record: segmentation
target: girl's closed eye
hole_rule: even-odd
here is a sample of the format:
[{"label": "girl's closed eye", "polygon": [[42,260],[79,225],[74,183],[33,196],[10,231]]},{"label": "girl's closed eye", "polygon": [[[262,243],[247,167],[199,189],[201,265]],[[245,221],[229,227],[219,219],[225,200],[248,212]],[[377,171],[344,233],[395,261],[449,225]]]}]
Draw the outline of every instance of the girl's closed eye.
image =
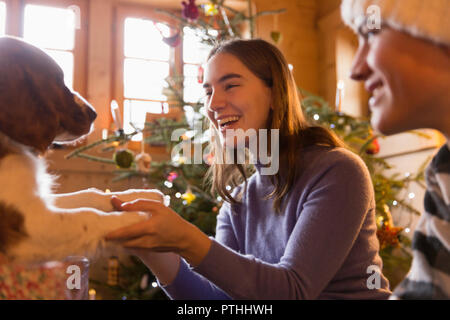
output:
[{"label": "girl's closed eye", "polygon": [[225,90],[227,90],[237,87],[239,87],[239,85],[235,84],[229,84],[225,86]]}]

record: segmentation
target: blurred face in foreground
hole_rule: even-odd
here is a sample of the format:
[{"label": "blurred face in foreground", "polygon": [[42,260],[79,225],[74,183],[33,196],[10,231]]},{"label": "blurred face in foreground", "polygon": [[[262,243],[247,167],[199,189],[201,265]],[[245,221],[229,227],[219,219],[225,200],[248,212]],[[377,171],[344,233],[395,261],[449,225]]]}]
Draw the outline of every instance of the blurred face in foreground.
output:
[{"label": "blurred face in foreground", "polygon": [[366,89],[372,94],[369,104],[372,114],[372,126],[380,132],[387,135],[394,134],[409,130],[424,128],[431,128],[439,130],[449,138],[450,134],[450,48],[442,47],[423,39],[413,37],[406,33],[385,27],[380,30],[366,30],[364,26],[359,29],[359,48],[351,72],[351,78],[358,81],[364,81]]}]

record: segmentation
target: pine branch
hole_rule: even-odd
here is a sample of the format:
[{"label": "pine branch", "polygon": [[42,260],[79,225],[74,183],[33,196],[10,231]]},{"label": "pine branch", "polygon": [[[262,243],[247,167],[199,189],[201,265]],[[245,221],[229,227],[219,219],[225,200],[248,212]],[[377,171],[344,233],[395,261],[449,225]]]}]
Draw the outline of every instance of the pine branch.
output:
[{"label": "pine branch", "polygon": [[115,161],[111,159],[100,157],[92,156],[87,154],[81,153],[77,153],[76,156],[78,157],[87,159],[87,160],[99,162],[110,164],[115,164]]},{"label": "pine branch", "polygon": [[284,9],[277,9],[279,10],[274,10],[264,11],[257,13],[252,17],[257,18],[258,18],[262,16],[269,15],[279,14],[284,13],[288,10]]}]

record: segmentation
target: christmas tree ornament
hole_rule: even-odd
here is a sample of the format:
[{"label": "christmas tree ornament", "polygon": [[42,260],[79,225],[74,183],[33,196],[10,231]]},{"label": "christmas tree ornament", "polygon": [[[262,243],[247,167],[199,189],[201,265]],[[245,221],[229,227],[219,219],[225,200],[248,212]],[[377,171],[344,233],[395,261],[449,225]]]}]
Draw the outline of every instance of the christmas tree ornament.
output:
[{"label": "christmas tree ornament", "polygon": [[111,286],[117,286],[119,282],[118,280],[119,276],[119,262],[117,257],[115,256],[111,256],[108,260],[108,269],[107,280],[107,284]]},{"label": "christmas tree ornament", "polygon": [[114,154],[113,159],[117,167],[122,169],[126,169],[130,168],[134,161],[134,155],[130,150],[126,149],[119,149],[121,150],[117,150]]},{"label": "christmas tree ornament", "polygon": [[380,244],[380,248],[381,250],[385,249],[389,247],[396,248],[400,246],[400,240],[399,238],[400,234],[403,230],[403,228],[396,227],[392,227],[385,224],[382,228],[377,231],[377,236],[379,240]]},{"label": "christmas tree ornament", "polygon": [[195,194],[193,194],[190,190],[189,188],[181,197],[182,199],[186,201],[189,206],[196,198]]},{"label": "christmas tree ornament", "polygon": [[279,43],[281,40],[282,36],[280,31],[277,30],[279,30],[278,25],[278,15],[275,14],[273,17],[273,31],[271,31],[270,36],[272,40],[275,44],[279,44]]},{"label": "christmas tree ornament", "polygon": [[138,171],[145,173],[151,172],[150,171],[152,158],[148,153],[142,152],[135,157],[135,161],[137,166]]},{"label": "christmas tree ornament", "polygon": [[378,154],[380,150],[380,146],[378,141],[375,137],[367,147],[365,151],[366,153],[370,155],[374,155]]},{"label": "christmas tree ornament", "polygon": [[366,154],[373,155],[374,155],[378,154],[380,150],[380,146],[377,139],[374,135],[371,129],[369,132],[369,137],[370,143],[367,145],[365,150]]},{"label": "christmas tree ornament", "polygon": [[199,15],[199,11],[196,4],[195,5],[195,0],[189,0],[189,4],[184,1],[182,1],[182,7],[183,5],[182,14],[183,18],[187,19],[194,22],[198,19]]},{"label": "christmas tree ornament", "polygon": [[275,44],[279,44],[282,38],[282,36],[281,32],[277,31],[272,31],[270,34],[271,39],[272,39]]},{"label": "christmas tree ornament", "polygon": [[168,181],[172,183],[177,177],[178,179],[178,174],[175,172],[170,172],[167,178]]},{"label": "christmas tree ornament", "polygon": [[204,12],[206,16],[214,16],[218,15],[219,12],[216,5],[212,3],[208,3],[208,4],[203,5]]}]

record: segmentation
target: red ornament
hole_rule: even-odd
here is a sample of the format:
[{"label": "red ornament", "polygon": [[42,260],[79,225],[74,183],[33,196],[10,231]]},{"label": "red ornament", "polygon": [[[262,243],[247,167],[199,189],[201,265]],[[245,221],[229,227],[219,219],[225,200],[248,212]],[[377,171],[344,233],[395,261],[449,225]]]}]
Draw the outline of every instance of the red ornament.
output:
[{"label": "red ornament", "polygon": [[403,228],[396,227],[390,226],[386,224],[381,227],[381,228],[377,230],[377,236],[379,240],[381,249],[384,249],[388,247],[393,247],[395,248],[400,246],[400,240],[399,238],[400,234],[403,230]]},{"label": "red ornament", "polygon": [[380,150],[380,146],[377,139],[374,139],[367,147],[365,151],[367,154],[372,155],[378,154]]},{"label": "red ornament", "polygon": [[195,0],[189,0],[189,4],[184,1],[182,1],[183,10],[182,11],[182,16],[186,19],[194,21],[198,19],[199,15],[199,11],[196,4],[195,5]]}]

